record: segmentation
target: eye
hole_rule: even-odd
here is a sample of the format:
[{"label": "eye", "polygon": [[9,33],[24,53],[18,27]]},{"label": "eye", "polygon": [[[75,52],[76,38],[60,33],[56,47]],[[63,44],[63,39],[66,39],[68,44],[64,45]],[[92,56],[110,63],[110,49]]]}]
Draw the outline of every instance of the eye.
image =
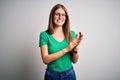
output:
[{"label": "eye", "polygon": [[62,16],[66,16],[66,14],[61,14]]},{"label": "eye", "polygon": [[59,16],[65,17],[67,15],[63,13],[63,14],[58,13],[54,13],[54,15],[57,17],[61,17]]},{"label": "eye", "polygon": [[59,17],[60,13],[55,13],[54,15]]}]

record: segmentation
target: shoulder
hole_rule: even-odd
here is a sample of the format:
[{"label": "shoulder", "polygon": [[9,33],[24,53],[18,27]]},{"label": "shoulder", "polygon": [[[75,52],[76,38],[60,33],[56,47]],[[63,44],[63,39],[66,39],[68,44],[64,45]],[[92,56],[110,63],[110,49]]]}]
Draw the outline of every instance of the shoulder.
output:
[{"label": "shoulder", "polygon": [[73,39],[77,38],[76,37],[76,35],[75,31],[71,30],[70,31],[72,38]]},{"label": "shoulder", "polygon": [[46,36],[51,35],[46,31],[42,31],[41,33],[40,31],[40,36]]},{"label": "shoulder", "polygon": [[71,30],[70,29],[70,33],[74,35],[75,33],[76,35],[75,31]]},{"label": "shoulder", "polygon": [[39,33],[41,34],[38,36],[42,39],[47,40],[50,36],[50,35],[47,31],[43,31]]},{"label": "shoulder", "polygon": [[46,35],[48,33],[46,31],[42,31],[41,33],[40,31],[40,35]]},{"label": "shoulder", "polygon": [[48,35],[46,31],[42,31],[41,33],[40,31],[39,42],[39,46],[46,45],[48,41]]}]

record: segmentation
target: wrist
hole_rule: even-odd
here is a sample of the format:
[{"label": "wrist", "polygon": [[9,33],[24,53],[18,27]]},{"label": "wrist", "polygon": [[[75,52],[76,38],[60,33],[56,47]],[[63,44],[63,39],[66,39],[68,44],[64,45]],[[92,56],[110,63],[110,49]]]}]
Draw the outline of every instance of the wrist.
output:
[{"label": "wrist", "polygon": [[74,53],[78,53],[78,48],[76,47],[74,48],[73,48],[72,52]]},{"label": "wrist", "polygon": [[68,52],[67,48],[65,48],[62,50],[63,54],[63,55],[67,53]]},{"label": "wrist", "polygon": [[72,50],[73,53],[78,53],[78,51],[76,51]]}]

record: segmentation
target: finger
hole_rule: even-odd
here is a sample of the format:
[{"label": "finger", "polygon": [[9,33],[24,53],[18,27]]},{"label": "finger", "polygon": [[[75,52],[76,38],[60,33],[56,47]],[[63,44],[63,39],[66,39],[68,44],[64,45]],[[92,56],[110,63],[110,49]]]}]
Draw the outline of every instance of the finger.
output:
[{"label": "finger", "polygon": [[76,38],[80,38],[81,33],[79,31],[76,36]]},{"label": "finger", "polygon": [[79,34],[79,38],[80,38],[82,33],[80,31]]},{"label": "finger", "polygon": [[77,44],[77,42],[75,41],[72,42],[72,47],[75,47]]},{"label": "finger", "polygon": [[76,38],[79,38],[79,36],[80,35],[76,34]]},{"label": "finger", "polygon": [[80,35],[79,38],[82,38],[83,36],[83,35],[80,31],[79,34]]}]

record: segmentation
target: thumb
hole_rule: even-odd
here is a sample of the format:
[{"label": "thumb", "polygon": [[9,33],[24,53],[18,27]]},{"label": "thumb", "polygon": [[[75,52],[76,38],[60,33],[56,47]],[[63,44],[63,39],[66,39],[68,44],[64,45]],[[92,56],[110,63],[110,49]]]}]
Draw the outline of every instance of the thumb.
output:
[{"label": "thumb", "polygon": [[79,38],[78,32],[76,35],[76,38]]}]

